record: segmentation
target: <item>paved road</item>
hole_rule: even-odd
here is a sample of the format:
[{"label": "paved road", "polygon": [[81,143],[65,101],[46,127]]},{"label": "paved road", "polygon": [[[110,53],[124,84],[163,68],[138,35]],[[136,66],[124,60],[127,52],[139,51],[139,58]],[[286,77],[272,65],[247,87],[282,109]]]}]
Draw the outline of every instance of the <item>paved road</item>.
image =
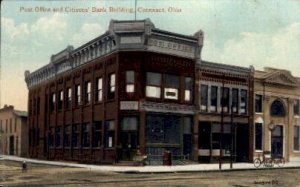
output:
[{"label": "paved road", "polygon": [[53,166],[35,165],[29,165],[27,171],[23,172],[21,169],[20,163],[8,161],[0,161],[0,184],[7,186],[65,186],[69,187],[74,186],[122,186],[126,187],[139,186],[160,186],[164,187],[169,186],[229,186],[237,187],[256,186],[264,187],[267,186],[280,186],[287,187],[300,186],[300,169],[272,169],[244,171],[211,172],[170,173],[158,174],[146,174],[103,172],[91,171],[84,168],[66,168]]}]

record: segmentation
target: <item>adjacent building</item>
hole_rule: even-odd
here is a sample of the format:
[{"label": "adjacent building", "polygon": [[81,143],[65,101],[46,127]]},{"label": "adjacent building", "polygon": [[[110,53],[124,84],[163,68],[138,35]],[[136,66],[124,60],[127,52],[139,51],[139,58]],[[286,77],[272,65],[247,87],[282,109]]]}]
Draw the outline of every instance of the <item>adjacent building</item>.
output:
[{"label": "adjacent building", "polygon": [[262,155],[262,151],[270,151],[273,157],[284,157],[286,161],[300,161],[300,79],[292,75],[289,71],[280,69],[270,68],[265,68],[264,71],[255,71],[255,76],[254,87],[255,97],[254,134],[254,156]]},{"label": "adjacent building", "polygon": [[[252,126],[253,122],[253,80],[254,68],[252,67],[247,68],[203,61],[196,68],[196,85],[198,100],[198,109],[196,114],[197,126],[199,149],[198,155],[200,162],[211,162],[218,161],[220,157],[227,161],[231,159],[238,162],[244,162],[252,160],[253,150],[252,152],[253,130]],[[234,158],[230,158],[233,154]]]},{"label": "adjacent building", "polygon": [[27,116],[27,112],[16,110],[15,110],[13,106],[9,106],[5,105],[5,107],[0,109],[0,154],[10,155],[14,155],[24,157],[26,157],[28,152],[28,137]]}]

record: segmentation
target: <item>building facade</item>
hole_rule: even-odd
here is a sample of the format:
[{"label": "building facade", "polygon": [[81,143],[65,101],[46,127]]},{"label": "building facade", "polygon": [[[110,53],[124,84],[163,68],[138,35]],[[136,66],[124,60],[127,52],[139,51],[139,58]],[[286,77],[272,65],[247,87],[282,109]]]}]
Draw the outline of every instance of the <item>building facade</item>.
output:
[{"label": "building facade", "polygon": [[15,110],[13,106],[9,106],[5,105],[5,107],[0,109],[0,154],[10,155],[14,155],[24,157],[26,157],[28,152],[28,139],[27,116],[27,112]]},{"label": "building facade", "polygon": [[255,71],[255,82],[254,86],[255,94],[255,103],[254,126],[254,147],[255,157],[262,155],[263,151],[270,151],[273,157],[284,157],[286,161],[300,161],[300,79],[292,75],[289,71],[271,68],[265,68],[264,71]]},{"label": "building facade", "polygon": [[254,71],[253,67],[247,68],[229,65],[220,64],[203,61],[196,67],[197,84],[196,84],[198,92],[198,111],[196,115],[199,135],[198,141],[199,153],[199,158],[200,162],[212,162],[217,161],[221,158],[223,160],[228,160],[232,159],[237,162],[243,162],[252,160],[253,151],[252,150],[253,130],[252,125],[253,117],[253,77]]},{"label": "building facade", "polygon": [[198,160],[198,146],[192,143],[198,141],[194,120],[196,108],[195,89],[195,72],[196,64],[201,62],[200,55],[203,43],[203,35],[200,31],[191,36],[183,35],[157,29],[149,19],[140,21],[111,21],[108,31],[102,35],[76,49],[71,46],[51,57],[51,62],[45,66],[31,73],[26,70],[25,77],[29,92],[28,101],[29,121],[29,157],[61,160],[88,161],[99,163],[111,163],[122,160],[132,160],[137,150],[146,155],[152,163],[162,163],[162,154],[167,150],[171,152],[175,161],[185,158]]}]

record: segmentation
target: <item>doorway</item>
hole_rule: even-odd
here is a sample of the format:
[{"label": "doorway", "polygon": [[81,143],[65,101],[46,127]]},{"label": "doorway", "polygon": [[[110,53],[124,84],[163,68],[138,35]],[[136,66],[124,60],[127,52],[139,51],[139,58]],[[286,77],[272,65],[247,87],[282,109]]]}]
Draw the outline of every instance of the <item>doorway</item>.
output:
[{"label": "doorway", "polygon": [[275,125],[274,129],[271,134],[271,154],[273,158],[282,158],[283,156],[283,126],[279,125]]},{"label": "doorway", "polygon": [[10,136],[9,139],[9,155],[14,155],[14,136]]}]

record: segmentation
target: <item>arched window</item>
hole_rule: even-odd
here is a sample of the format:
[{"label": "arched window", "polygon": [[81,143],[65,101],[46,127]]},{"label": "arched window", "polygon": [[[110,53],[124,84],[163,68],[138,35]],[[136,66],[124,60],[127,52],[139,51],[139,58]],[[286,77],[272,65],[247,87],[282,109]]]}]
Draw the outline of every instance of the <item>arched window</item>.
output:
[{"label": "arched window", "polygon": [[272,103],[270,113],[271,111],[271,116],[285,116],[285,110],[282,102],[278,100],[276,100]]}]

